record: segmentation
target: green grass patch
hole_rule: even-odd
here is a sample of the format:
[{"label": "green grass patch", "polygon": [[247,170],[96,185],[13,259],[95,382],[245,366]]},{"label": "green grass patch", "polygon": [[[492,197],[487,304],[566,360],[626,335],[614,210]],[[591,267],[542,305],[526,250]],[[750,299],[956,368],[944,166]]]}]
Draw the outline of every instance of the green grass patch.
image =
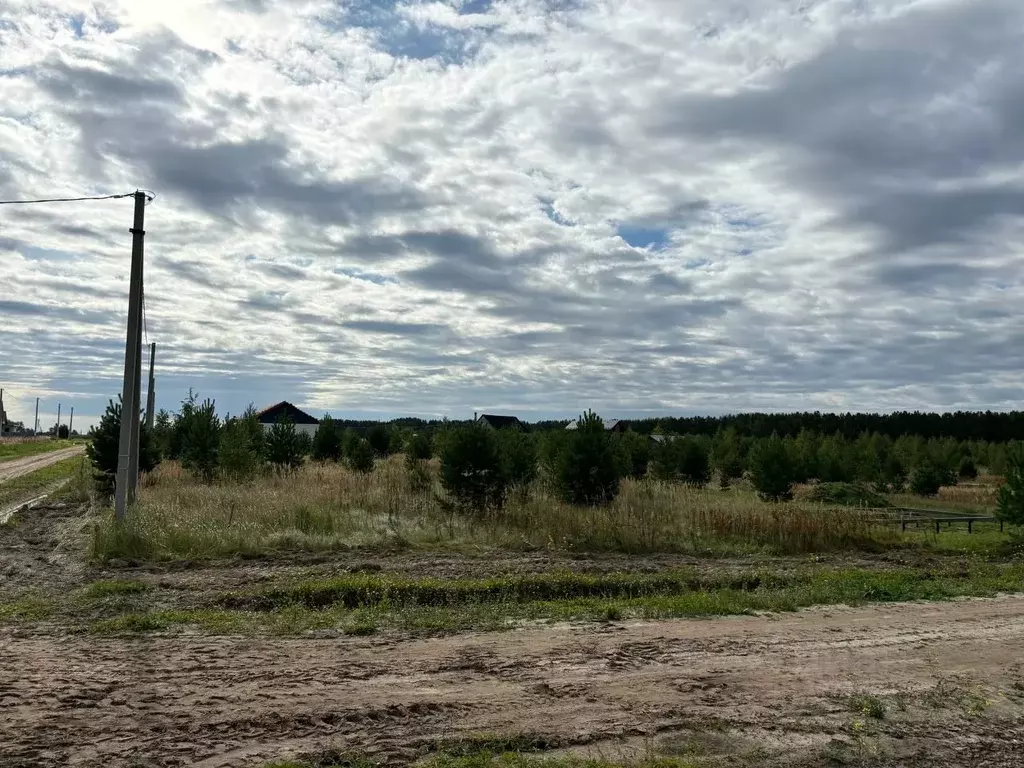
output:
[{"label": "green grass patch", "polygon": [[[30,473],[7,480],[0,484],[0,508],[9,507],[36,497],[64,483],[88,474],[85,457],[77,456],[60,461]],[[61,497],[65,495],[62,488]]]},{"label": "green grass patch", "polygon": [[725,589],[748,591],[760,588],[778,588],[791,582],[794,577],[761,572],[754,572],[718,578],[701,578],[692,569],[652,575],[623,573],[594,575],[566,572],[478,579],[445,580],[431,579],[410,579],[372,574],[354,574],[332,579],[302,582],[290,587],[226,594],[218,600],[226,608],[268,611],[292,605],[316,609],[332,606],[342,606],[350,609],[375,606],[447,606],[471,603],[492,603],[570,600],[580,598],[628,598]]},{"label": "green grass patch", "polygon": [[0,462],[44,454],[82,444],[82,441],[55,440],[46,439],[18,442],[0,441]]},{"label": "green grass patch", "polygon": [[14,623],[24,621],[39,621],[47,618],[53,613],[53,607],[50,601],[39,598],[26,598],[8,603],[0,603],[0,623]]},{"label": "green grass patch", "polygon": [[138,594],[149,590],[150,586],[143,582],[131,580],[101,580],[90,583],[83,592],[87,598],[99,599],[110,596],[119,595]]},{"label": "green grass patch", "polygon": [[673,576],[620,575],[587,577],[553,573],[536,577],[447,582],[359,576],[300,585],[288,590],[227,594],[215,599],[216,609],[132,613],[95,622],[91,630],[102,633],[161,631],[177,625],[191,625],[213,633],[246,633],[297,634],[320,630],[360,635],[386,629],[418,633],[508,629],[532,622],[686,618],[792,611],[805,606],[946,599],[1024,591],[1024,565],[976,564],[946,571],[903,569],[888,571],[816,570],[770,579],[759,573],[739,575],[718,581],[696,581],[686,572]]},{"label": "green grass patch", "polygon": [[857,694],[849,698],[848,703],[849,711],[875,719],[884,719],[887,709],[885,702],[880,697],[864,694]]}]

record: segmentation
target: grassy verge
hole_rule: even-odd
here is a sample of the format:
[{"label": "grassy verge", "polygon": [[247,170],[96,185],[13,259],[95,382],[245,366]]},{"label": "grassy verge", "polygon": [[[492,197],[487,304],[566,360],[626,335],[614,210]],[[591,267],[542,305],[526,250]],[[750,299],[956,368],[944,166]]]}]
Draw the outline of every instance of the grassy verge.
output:
[{"label": "grassy verge", "polygon": [[53,440],[47,438],[40,440],[24,440],[12,441],[6,440],[0,441],[0,462],[43,454],[82,444],[83,441]]},{"label": "grassy verge", "polygon": [[985,596],[1024,590],[1024,565],[974,564],[944,571],[902,569],[889,571],[817,570],[782,578],[755,572],[715,581],[695,581],[693,574],[585,576],[570,574],[544,574],[533,577],[444,582],[355,575],[338,579],[295,584],[287,589],[277,588],[219,595],[202,608],[182,610],[129,611],[92,622],[91,630],[101,633],[157,631],[187,624],[212,633],[260,633],[293,634],[322,629],[345,634],[369,634],[383,630],[414,632],[447,632],[477,629],[507,629],[533,622],[679,618],[789,611],[805,606],[947,599],[965,596]]},{"label": "grassy verge", "polygon": [[6,508],[35,497],[68,481],[72,481],[61,488],[61,497],[80,497],[84,491],[87,499],[88,470],[87,461],[84,457],[78,456],[60,461],[38,470],[3,482],[0,486],[0,509]]}]

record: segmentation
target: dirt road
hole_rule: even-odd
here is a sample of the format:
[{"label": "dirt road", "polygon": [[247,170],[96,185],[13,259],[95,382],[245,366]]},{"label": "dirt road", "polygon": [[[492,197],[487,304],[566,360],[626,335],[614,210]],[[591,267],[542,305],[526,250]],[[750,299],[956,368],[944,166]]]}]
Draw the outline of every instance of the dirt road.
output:
[{"label": "dirt road", "polygon": [[[81,635],[32,635],[0,629],[0,765],[9,766],[69,765],[240,766],[332,749],[359,750],[391,762],[408,762],[441,741],[472,733],[541,734],[554,746],[595,751],[607,757],[653,746],[663,752],[728,756],[731,765],[807,765],[852,764],[928,766],[1018,766],[1024,751],[1024,596],[988,600],[819,609],[784,616],[536,628],[431,639],[362,639],[167,637],[94,638]],[[876,719],[849,705],[852,694],[872,694],[885,704],[885,717]]]},{"label": "dirt road", "polygon": [[38,470],[65,459],[80,455],[85,449],[83,445],[79,445],[46,453],[0,462],[0,483]]}]

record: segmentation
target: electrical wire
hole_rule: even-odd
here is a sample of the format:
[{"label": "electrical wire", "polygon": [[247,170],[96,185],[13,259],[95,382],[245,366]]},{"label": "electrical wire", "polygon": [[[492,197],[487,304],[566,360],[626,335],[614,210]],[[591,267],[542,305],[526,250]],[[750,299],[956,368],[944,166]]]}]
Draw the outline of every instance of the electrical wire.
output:
[{"label": "electrical wire", "polygon": [[[34,204],[47,203],[73,202],[84,201],[115,199],[133,197],[135,193],[129,193],[112,195],[88,197],[66,198],[59,198],[24,200],[10,200],[0,201],[0,205]],[[147,194],[148,199],[152,200],[154,197]]]}]

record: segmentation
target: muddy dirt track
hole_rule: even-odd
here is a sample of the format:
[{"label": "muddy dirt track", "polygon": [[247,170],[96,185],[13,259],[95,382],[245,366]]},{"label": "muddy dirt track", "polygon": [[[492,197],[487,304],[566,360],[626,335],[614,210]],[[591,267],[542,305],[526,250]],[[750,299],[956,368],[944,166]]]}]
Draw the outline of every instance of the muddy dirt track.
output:
[{"label": "muddy dirt track", "polygon": [[[902,765],[1019,766],[1024,756],[1024,597],[988,600],[820,609],[785,616],[537,628],[432,639],[147,637],[94,638],[84,635],[33,635],[0,629],[0,766],[74,765],[243,766],[331,749],[358,750],[392,762],[408,762],[438,742],[474,732],[542,734],[555,746],[585,748],[607,756],[649,745],[728,755],[731,765]],[[850,711],[848,695],[868,692],[900,705],[878,722]]]},{"label": "muddy dirt track", "polygon": [[63,460],[82,454],[85,450],[84,446],[79,445],[46,453],[0,462],[0,483],[38,470]]}]

